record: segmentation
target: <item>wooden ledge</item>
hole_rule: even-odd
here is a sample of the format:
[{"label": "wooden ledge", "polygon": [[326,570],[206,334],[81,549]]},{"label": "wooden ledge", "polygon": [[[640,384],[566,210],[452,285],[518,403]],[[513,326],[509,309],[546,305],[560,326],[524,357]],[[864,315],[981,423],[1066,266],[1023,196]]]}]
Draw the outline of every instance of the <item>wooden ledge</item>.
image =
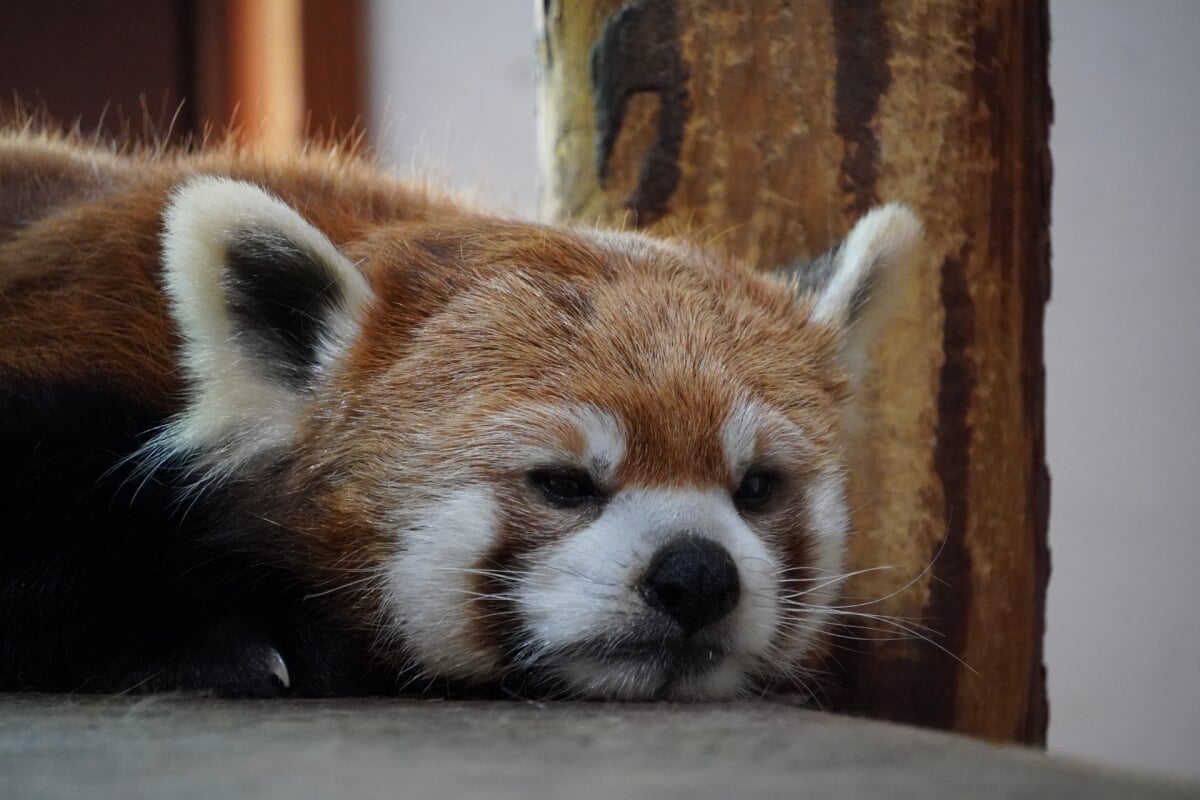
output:
[{"label": "wooden ledge", "polygon": [[769,702],[703,705],[568,703],[538,704],[399,700],[229,701],[171,696],[131,697],[0,695],[0,796],[7,798],[252,798],[262,800],[329,797],[500,798],[751,798],[755,797],[892,798],[970,797],[977,798],[1200,798],[1200,787],[1093,767],[1012,746],[993,746],[963,737],[815,712]]}]

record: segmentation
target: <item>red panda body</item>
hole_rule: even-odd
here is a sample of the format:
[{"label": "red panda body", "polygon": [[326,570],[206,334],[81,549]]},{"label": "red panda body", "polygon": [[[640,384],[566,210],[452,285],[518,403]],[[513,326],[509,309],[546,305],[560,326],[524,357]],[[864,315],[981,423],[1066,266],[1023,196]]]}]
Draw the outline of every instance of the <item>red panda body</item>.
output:
[{"label": "red panda body", "polygon": [[363,162],[321,150],[274,160],[230,149],[196,154],[120,155],[54,138],[13,131],[0,138],[0,405],[7,489],[0,499],[0,688],[208,688],[234,694],[389,691],[440,684],[626,698],[718,698],[768,686],[803,686],[834,608],[847,530],[840,417],[846,394],[846,333],[867,283],[910,248],[918,228],[908,211],[892,205],[865,217],[841,248],[803,274],[766,275],[688,245],[630,234],[552,228],[490,217],[379,173]]}]

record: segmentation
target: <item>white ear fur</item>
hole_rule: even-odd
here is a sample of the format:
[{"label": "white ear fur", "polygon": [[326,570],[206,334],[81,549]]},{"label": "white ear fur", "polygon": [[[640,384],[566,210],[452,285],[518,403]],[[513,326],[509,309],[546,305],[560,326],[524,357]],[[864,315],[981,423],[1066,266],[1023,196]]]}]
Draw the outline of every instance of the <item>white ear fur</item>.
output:
[{"label": "white ear fur", "polygon": [[913,212],[902,203],[889,203],[872,210],[860,219],[839,247],[825,258],[831,261],[822,284],[816,287],[812,318],[816,322],[843,327],[851,322],[866,294],[873,291],[886,295],[880,283],[888,278],[890,273],[910,261],[922,238],[922,225]]},{"label": "white ear fur", "polygon": [[[366,279],[326,237],[284,202],[251,184],[224,178],[200,177],[191,180],[175,191],[164,215],[163,281],[183,343],[181,356],[188,387],[187,407],[151,445],[160,457],[183,454],[216,478],[229,473],[265,449],[287,443],[294,434],[307,394],[304,387],[282,379],[252,343],[253,333],[240,329],[231,309],[231,293],[237,289],[228,277],[231,249],[246,235],[287,244],[284,252],[301,255],[305,263],[317,266],[334,300],[320,325],[320,338],[312,368],[314,381],[356,334],[363,309],[373,297]],[[285,281],[289,277],[287,257],[272,278]]]}]

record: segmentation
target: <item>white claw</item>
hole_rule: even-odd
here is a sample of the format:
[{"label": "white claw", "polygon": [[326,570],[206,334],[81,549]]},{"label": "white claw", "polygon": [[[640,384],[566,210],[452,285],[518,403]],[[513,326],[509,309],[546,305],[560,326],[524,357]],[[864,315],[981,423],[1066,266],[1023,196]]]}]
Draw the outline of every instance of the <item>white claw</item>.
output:
[{"label": "white claw", "polygon": [[269,664],[268,666],[269,672],[276,677],[284,689],[290,688],[290,675],[286,664],[283,658],[277,650],[270,649],[268,659]]}]

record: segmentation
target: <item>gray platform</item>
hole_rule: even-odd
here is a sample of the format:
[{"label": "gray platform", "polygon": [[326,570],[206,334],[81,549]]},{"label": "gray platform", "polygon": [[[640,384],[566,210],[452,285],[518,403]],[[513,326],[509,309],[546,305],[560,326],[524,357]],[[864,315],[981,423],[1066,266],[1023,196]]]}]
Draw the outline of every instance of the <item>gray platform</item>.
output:
[{"label": "gray platform", "polygon": [[50,798],[240,798],[302,800],[309,798],[689,798],[954,798],[1200,798],[1200,786],[1111,772],[1015,748],[998,748],[961,738],[818,713],[765,702],[716,706],[572,704],[462,703],[401,700],[339,701],[222,701],[164,696],[143,698],[0,696],[0,799],[11,800]]}]

